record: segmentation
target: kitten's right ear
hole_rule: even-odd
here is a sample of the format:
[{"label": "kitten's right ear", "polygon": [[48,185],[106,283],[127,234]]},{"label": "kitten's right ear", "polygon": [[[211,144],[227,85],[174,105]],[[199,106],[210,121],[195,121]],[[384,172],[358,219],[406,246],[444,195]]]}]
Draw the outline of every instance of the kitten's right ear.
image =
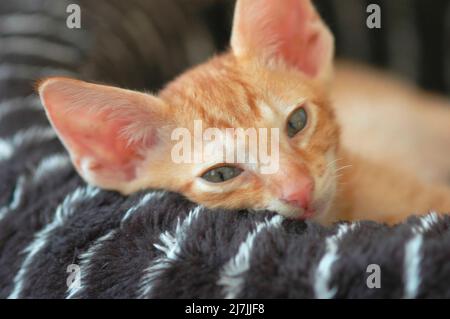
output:
[{"label": "kitten's right ear", "polygon": [[80,175],[89,182],[103,188],[120,191],[124,193],[135,192],[137,186],[142,184],[140,179],[146,175],[139,173],[147,157],[154,153],[160,141],[160,128],[167,124],[168,111],[164,102],[152,95],[65,78],[50,78],[41,82],[38,86],[39,93],[49,119],[61,140],[68,150],[72,160]]},{"label": "kitten's right ear", "polygon": [[334,40],[331,33],[318,14],[310,0],[238,0],[236,5],[231,42],[231,46],[234,54],[239,57],[247,57],[258,56],[267,59],[280,58],[289,65],[293,66],[312,78],[328,78],[331,72],[334,53]]}]

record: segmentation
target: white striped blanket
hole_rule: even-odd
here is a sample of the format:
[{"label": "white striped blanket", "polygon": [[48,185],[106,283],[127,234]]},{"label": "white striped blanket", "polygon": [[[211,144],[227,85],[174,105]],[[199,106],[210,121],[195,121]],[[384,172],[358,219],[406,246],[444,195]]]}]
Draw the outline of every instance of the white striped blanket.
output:
[{"label": "white striped blanket", "polygon": [[[36,95],[32,94],[31,79],[54,74],[75,74],[114,81],[128,65],[114,66],[109,78],[99,65],[122,58],[117,50],[106,51],[101,59],[93,53],[98,50],[90,39],[100,32],[106,38],[118,30],[71,31],[54,27],[65,13],[64,1],[40,0],[17,0],[0,4],[0,15],[4,17],[14,15],[16,19],[0,18],[0,298],[417,298],[450,297],[450,218],[431,214],[421,218],[412,218],[403,224],[391,227],[369,222],[340,224],[328,229],[312,223],[286,220],[275,214],[252,214],[245,212],[211,211],[196,205],[176,194],[153,190],[126,197],[87,186],[75,173],[65,152],[48,123]],[[170,69],[158,69],[158,62],[149,62],[160,76],[152,78],[160,82],[191,62],[185,59],[184,64]],[[128,75],[131,85],[146,85],[145,74]],[[172,31],[182,33],[186,26],[182,23]],[[125,34],[123,40],[133,46],[122,29]],[[120,9],[120,2],[110,4]],[[94,18],[103,19],[100,13]],[[140,2],[143,11],[147,8]],[[130,59],[131,53],[124,53]]]}]

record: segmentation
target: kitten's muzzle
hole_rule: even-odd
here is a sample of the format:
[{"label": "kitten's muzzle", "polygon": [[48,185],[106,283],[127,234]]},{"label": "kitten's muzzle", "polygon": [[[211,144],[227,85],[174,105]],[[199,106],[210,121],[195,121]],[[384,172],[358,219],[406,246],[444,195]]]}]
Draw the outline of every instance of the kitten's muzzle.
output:
[{"label": "kitten's muzzle", "polygon": [[314,209],[312,209],[312,203],[314,187],[314,183],[311,177],[303,176],[300,178],[298,178],[294,181],[290,183],[288,182],[284,185],[283,189],[283,193],[280,199],[283,203],[287,204],[293,207],[298,208],[301,213],[300,218],[304,219],[312,217],[314,214]]}]

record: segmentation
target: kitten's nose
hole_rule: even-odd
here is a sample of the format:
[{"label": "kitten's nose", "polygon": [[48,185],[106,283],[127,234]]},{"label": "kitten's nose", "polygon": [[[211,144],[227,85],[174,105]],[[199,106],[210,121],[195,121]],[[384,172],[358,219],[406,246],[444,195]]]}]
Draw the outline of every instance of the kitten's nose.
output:
[{"label": "kitten's nose", "polygon": [[313,180],[310,178],[305,176],[300,178],[296,178],[296,180],[290,183],[288,182],[284,185],[283,190],[283,194],[280,199],[285,202],[289,204],[300,208],[305,211],[310,209],[310,203],[311,203],[314,186]]}]

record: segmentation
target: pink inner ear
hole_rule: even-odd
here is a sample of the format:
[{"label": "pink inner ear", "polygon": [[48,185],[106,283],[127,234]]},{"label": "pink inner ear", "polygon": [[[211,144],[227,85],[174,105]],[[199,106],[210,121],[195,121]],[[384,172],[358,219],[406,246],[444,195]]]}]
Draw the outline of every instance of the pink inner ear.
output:
[{"label": "pink inner ear", "polygon": [[[326,57],[327,49],[327,44],[326,40],[321,33],[326,32],[317,15],[305,6],[289,12],[285,20],[285,24],[280,24],[280,30],[277,32],[280,36],[280,50],[279,54],[289,63],[297,66],[305,73],[311,76],[315,76],[319,73],[322,61]],[[299,21],[304,21],[304,24],[299,24]]]},{"label": "pink inner ear", "polygon": [[121,131],[127,123],[118,120],[111,122],[105,113],[94,114],[85,110],[79,110],[75,118],[69,114],[65,115],[50,112],[50,116],[57,129],[64,141],[74,154],[77,167],[81,167],[81,160],[86,159],[90,160],[90,169],[94,174],[107,175],[118,177],[122,180],[129,181],[135,178],[135,165],[136,160],[142,159],[138,153],[137,145],[133,144],[128,144],[128,140],[122,137]]},{"label": "pink inner ear", "polygon": [[48,79],[40,87],[40,95],[49,117],[60,138],[64,143],[81,175],[90,182],[106,188],[117,189],[125,182],[130,182],[136,178],[136,169],[143,159],[142,151],[150,147],[155,141],[154,131],[151,126],[158,122],[156,116],[158,112],[156,106],[154,111],[147,103],[156,102],[156,98],[148,97],[139,93],[67,79]]},{"label": "pink inner ear", "polygon": [[237,4],[232,39],[233,52],[238,55],[258,55],[279,57],[291,65],[295,66],[312,78],[321,74],[331,61],[333,54],[333,39],[328,29],[318,15],[310,0],[285,0],[281,1],[265,0],[239,0]]}]

